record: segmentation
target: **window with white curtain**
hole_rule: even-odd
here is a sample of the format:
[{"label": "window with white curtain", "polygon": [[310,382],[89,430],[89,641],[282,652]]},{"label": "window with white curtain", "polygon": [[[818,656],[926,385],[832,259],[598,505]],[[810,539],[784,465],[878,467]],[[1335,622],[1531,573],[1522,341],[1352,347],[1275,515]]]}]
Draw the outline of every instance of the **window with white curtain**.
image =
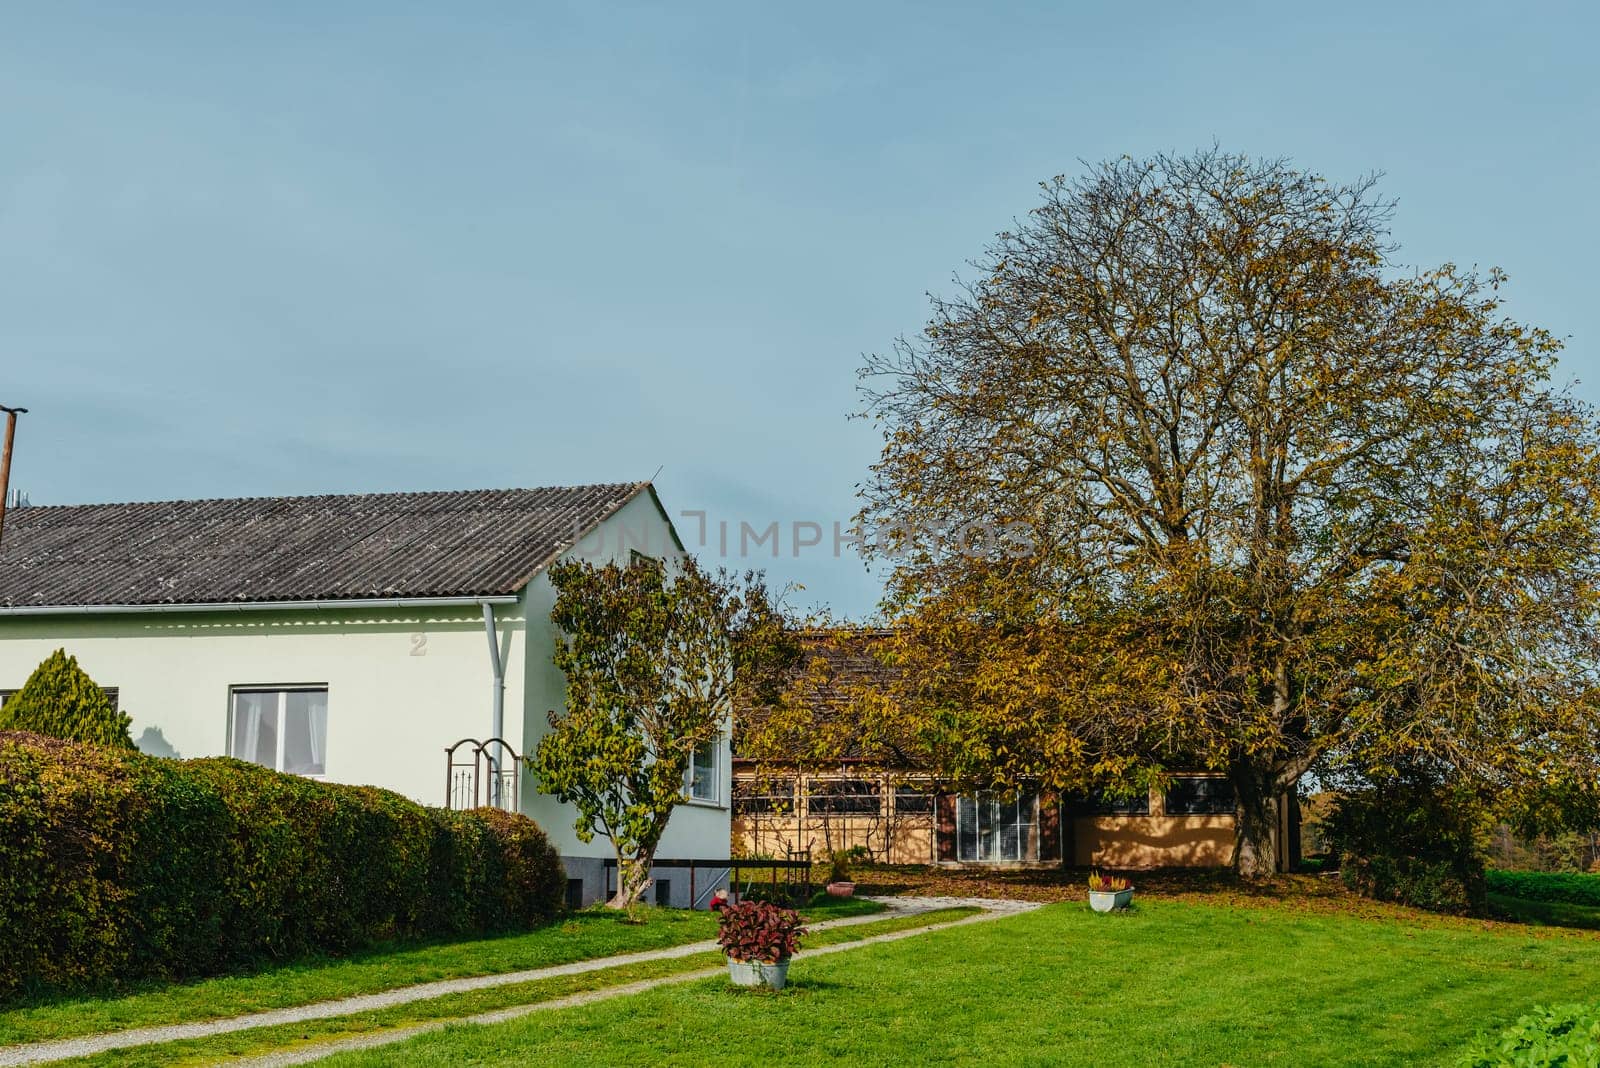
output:
[{"label": "window with white curtain", "polygon": [[229,755],[288,773],[313,776],[325,774],[328,696],[326,687],[262,688],[233,688],[229,744]]},{"label": "window with white curtain", "polygon": [[713,802],[719,801],[717,771],[720,748],[720,738],[702,744],[693,749],[686,773],[686,793],[694,800]]}]

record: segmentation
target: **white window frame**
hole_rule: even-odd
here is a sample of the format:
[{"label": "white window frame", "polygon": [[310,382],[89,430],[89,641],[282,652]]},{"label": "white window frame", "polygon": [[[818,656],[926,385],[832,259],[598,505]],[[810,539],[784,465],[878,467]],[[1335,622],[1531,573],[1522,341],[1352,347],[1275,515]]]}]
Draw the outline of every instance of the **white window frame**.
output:
[{"label": "white window frame", "polygon": [[[717,737],[691,750],[685,771],[684,786],[684,796],[690,803],[721,807],[721,768],[722,736]],[[697,795],[694,791],[694,785],[696,765],[696,752],[707,746],[711,747],[710,779],[710,796]]]},{"label": "white window frame", "polygon": [[[1003,802],[999,794],[988,792],[981,792],[975,795],[961,795],[956,800],[956,860],[961,863],[988,864],[1016,864],[1038,862],[1040,849],[1039,800],[1037,792],[1024,792],[1018,799],[1017,820],[1009,825],[1014,828],[1028,827],[1031,849],[1023,848],[1019,841],[1019,857],[1006,860],[999,856],[983,857],[982,817],[977,810],[982,806],[995,811]],[[962,806],[972,806],[974,813],[974,826],[973,855],[962,856],[964,842],[960,831]],[[1004,828],[1008,824],[994,824],[998,828]],[[1028,819],[1022,819],[1026,811]]]},{"label": "white window frame", "polygon": [[237,756],[234,751],[234,729],[236,709],[236,695],[243,693],[275,693],[278,697],[275,764],[269,769],[280,773],[295,774],[312,779],[322,779],[326,777],[328,754],[325,722],[324,729],[322,763],[323,771],[319,773],[289,773],[284,770],[285,751],[287,738],[287,694],[292,693],[322,693],[328,705],[329,687],[325,684],[250,684],[229,686],[228,695],[227,726],[227,752],[230,757],[256,763],[252,758]]}]

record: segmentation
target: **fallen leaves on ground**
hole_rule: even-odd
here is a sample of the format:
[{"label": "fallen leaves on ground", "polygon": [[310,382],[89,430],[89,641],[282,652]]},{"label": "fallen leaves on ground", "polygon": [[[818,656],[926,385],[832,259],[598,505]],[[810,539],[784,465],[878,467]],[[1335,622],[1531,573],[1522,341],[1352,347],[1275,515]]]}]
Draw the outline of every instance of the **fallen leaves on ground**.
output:
[{"label": "fallen leaves on ground", "polygon": [[[1315,914],[1345,914],[1370,919],[1418,924],[1520,932],[1532,937],[1600,938],[1600,932],[1558,927],[1536,926],[1485,918],[1445,916],[1410,907],[1371,900],[1349,890],[1335,874],[1291,874],[1264,881],[1243,880],[1230,871],[1215,869],[1165,869],[1130,873],[1137,895],[1218,906],[1249,908],[1276,908]],[[1086,899],[1089,869],[970,869],[911,866],[862,865],[856,872],[857,892],[868,895],[977,897],[1040,902],[1079,901]]]}]

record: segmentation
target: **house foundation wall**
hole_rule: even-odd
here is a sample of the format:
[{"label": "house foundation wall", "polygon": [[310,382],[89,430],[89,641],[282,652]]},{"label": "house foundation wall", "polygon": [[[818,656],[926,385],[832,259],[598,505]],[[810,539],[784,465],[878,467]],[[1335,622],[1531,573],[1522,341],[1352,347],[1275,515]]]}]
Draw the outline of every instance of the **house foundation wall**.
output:
[{"label": "house foundation wall", "polygon": [[[652,884],[647,889],[643,899],[644,903],[666,907],[706,909],[714,892],[729,887],[729,862],[723,861],[694,867],[658,866],[651,869]],[[617,874],[614,867],[608,868],[603,858],[563,856],[569,887],[568,904],[573,907],[587,907],[607,900],[607,889],[616,890]]]}]

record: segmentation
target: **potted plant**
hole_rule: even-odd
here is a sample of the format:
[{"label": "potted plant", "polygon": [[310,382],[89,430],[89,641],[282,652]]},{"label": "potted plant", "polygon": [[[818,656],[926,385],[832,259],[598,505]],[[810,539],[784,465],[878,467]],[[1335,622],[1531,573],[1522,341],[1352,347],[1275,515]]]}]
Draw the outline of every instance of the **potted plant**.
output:
[{"label": "potted plant", "polygon": [[1093,871],[1088,879],[1089,903],[1094,911],[1103,913],[1125,909],[1129,906],[1133,893],[1133,886],[1128,879],[1116,875],[1107,876]]},{"label": "potted plant", "polygon": [[830,856],[831,865],[829,878],[826,888],[828,894],[838,897],[853,897],[855,885],[851,878],[851,865],[865,859],[868,855],[867,850],[860,845],[847,849],[834,851]]},{"label": "potted plant", "polygon": [[740,987],[764,987],[780,991],[785,985],[790,958],[799,948],[801,937],[806,934],[800,915],[793,910],[757,900],[728,905],[720,910],[718,942],[727,956],[730,982]]}]

